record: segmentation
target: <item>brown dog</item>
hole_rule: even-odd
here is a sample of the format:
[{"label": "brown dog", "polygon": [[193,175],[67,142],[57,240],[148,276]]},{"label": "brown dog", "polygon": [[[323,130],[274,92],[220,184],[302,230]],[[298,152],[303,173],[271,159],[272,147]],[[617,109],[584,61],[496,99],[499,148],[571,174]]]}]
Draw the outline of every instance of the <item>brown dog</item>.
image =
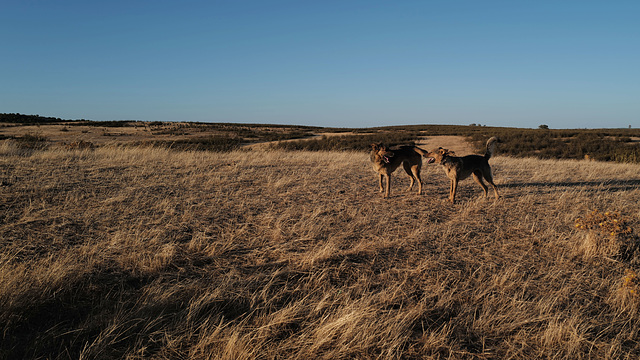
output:
[{"label": "brown dog", "polygon": [[[374,170],[379,174],[379,184],[380,192],[384,192],[384,198],[389,197],[390,191],[390,182],[391,174],[402,164],[411,181],[408,191],[411,190],[416,180],[418,183],[418,194],[422,194],[422,182],[420,176],[420,172],[422,165],[422,156],[427,156],[428,152],[415,146],[401,146],[390,148],[380,143],[378,144],[371,144],[371,149],[370,158],[372,162]],[[386,177],[386,187],[383,189],[383,177]]]},{"label": "brown dog", "polygon": [[492,137],[486,142],[486,151],[484,155],[471,155],[460,157],[455,156],[455,153],[447,149],[439,148],[424,156],[433,160],[443,166],[447,175],[451,181],[449,200],[455,204],[455,198],[458,185],[458,182],[465,179],[473,174],[474,179],[483,189],[486,198],[488,188],[483,181],[483,177],[493,188],[497,200],[499,197],[497,187],[494,182],[492,176],[491,168],[488,162],[494,152],[498,138]]}]

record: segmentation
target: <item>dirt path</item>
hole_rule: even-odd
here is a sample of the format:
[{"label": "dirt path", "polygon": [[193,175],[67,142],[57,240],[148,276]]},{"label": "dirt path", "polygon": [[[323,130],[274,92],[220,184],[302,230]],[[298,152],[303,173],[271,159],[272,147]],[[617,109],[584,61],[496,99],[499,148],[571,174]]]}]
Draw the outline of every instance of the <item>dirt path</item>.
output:
[{"label": "dirt path", "polygon": [[416,143],[416,145],[426,150],[431,151],[440,147],[442,147],[454,151],[458,156],[462,156],[475,153],[474,147],[462,136],[431,136],[421,137]]}]

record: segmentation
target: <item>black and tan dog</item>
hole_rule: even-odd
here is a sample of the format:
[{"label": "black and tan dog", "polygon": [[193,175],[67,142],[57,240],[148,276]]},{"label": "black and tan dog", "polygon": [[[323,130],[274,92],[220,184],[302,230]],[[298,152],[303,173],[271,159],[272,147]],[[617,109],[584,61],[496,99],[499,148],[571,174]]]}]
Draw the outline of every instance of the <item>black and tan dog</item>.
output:
[{"label": "black and tan dog", "polygon": [[433,159],[444,167],[445,171],[451,182],[449,200],[455,204],[455,198],[458,185],[458,182],[465,179],[473,174],[474,179],[483,189],[486,198],[488,188],[483,181],[483,177],[493,188],[497,200],[499,197],[498,190],[493,180],[491,168],[488,162],[494,152],[498,138],[492,137],[486,142],[486,151],[484,155],[469,155],[461,157],[457,157],[454,152],[440,147],[424,156]]},{"label": "black and tan dog", "polygon": [[[390,148],[380,143],[378,144],[371,144],[371,149],[370,158],[372,162],[374,170],[379,174],[379,184],[380,192],[384,192],[384,198],[389,197],[390,192],[391,174],[402,164],[411,181],[408,191],[412,189],[414,182],[418,181],[418,194],[422,194],[422,182],[420,177],[420,173],[422,165],[422,156],[427,156],[428,152],[415,146],[399,146]],[[383,177],[386,178],[386,187],[383,189]]]}]

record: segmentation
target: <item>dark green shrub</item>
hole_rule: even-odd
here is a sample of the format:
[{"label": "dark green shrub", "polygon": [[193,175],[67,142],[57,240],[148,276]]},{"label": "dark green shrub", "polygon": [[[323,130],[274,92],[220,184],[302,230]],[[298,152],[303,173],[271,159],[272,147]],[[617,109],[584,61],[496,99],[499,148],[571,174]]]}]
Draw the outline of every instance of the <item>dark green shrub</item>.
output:
[{"label": "dark green shrub", "polygon": [[148,145],[184,151],[220,151],[218,152],[231,151],[240,148],[242,141],[241,139],[224,136],[212,136],[200,138],[186,139],[168,141],[160,141],[160,140],[137,144],[135,145]]},{"label": "dark green shrub", "polygon": [[25,136],[19,137],[14,138],[20,148],[24,149],[39,150],[43,150],[48,148],[49,144],[47,138],[43,136],[35,134],[26,134]]},{"label": "dark green shrub", "polygon": [[394,145],[405,144],[413,145],[415,141],[420,135],[418,132],[387,132],[367,135],[322,136],[316,139],[301,140],[295,141],[282,141],[271,145],[272,149],[296,150],[319,151],[343,151],[347,150],[364,151],[368,151],[371,143],[383,143],[390,146]]}]

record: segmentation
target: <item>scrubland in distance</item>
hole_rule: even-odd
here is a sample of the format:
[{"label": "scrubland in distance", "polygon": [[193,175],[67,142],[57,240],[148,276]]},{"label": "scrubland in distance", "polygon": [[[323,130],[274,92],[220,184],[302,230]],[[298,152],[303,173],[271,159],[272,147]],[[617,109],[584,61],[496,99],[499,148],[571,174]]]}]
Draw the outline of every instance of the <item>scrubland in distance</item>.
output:
[{"label": "scrubland in distance", "polygon": [[[0,143],[0,321],[1,327],[0,358],[97,359],[514,359],[632,359],[640,357],[640,318],[638,232],[640,228],[640,165],[564,160],[517,159],[497,156],[490,161],[503,198],[496,202],[480,198],[481,190],[472,180],[462,181],[455,207],[446,202],[449,183],[439,166],[424,166],[425,196],[405,191],[408,181],[398,170],[393,178],[391,199],[382,199],[365,152],[331,152],[241,151],[226,153],[180,152],[154,148],[99,148],[93,151],[24,150],[7,141]],[[596,221],[622,221],[625,231],[604,232]]]},{"label": "scrubland in distance", "polygon": [[29,115],[0,113],[0,139],[14,139],[21,147],[43,149],[51,146],[62,145],[72,149],[79,141],[91,146],[120,145],[138,147],[142,146],[161,147],[184,151],[232,151],[248,146],[254,146],[282,150],[341,151],[366,151],[371,143],[400,144],[422,143],[425,137],[442,136],[463,136],[476,146],[478,151],[483,151],[487,139],[493,136],[499,137],[501,154],[513,157],[534,157],[544,159],[587,159],[628,163],[640,163],[640,128],[618,129],[535,129],[500,127],[425,124],[363,128],[327,128],[291,125],[173,122],[62,120],[58,118]]}]

